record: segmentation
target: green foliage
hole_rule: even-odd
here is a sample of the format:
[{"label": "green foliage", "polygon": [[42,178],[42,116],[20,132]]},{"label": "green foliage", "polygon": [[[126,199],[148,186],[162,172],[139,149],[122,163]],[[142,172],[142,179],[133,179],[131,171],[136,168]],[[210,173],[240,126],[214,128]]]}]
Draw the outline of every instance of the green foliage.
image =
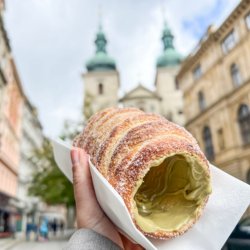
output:
[{"label": "green foliage", "polygon": [[90,93],[86,91],[85,97],[84,100],[84,115],[87,120],[93,115],[92,103],[94,102],[94,96],[90,94]]},{"label": "green foliage", "polygon": [[[35,150],[30,160],[37,167],[33,174],[32,179],[30,183],[29,192],[30,195],[39,197],[45,202],[52,205],[57,204],[64,204],[69,207],[74,205],[73,185],[64,175],[60,170],[57,165],[54,159],[52,146],[49,140],[45,138],[42,148]],[[62,139],[67,139],[71,141],[82,129],[82,126],[77,125],[77,127],[72,125],[70,122],[65,122],[64,127],[64,131],[61,136]]]},{"label": "green foliage", "polygon": [[41,149],[35,151],[33,155],[30,160],[37,166],[36,170],[33,174],[29,189],[29,194],[33,196],[38,196],[44,201],[49,204],[64,204],[68,206],[74,205],[73,186],[62,173],[59,169],[54,159],[53,154],[52,146],[49,140],[46,138]]}]

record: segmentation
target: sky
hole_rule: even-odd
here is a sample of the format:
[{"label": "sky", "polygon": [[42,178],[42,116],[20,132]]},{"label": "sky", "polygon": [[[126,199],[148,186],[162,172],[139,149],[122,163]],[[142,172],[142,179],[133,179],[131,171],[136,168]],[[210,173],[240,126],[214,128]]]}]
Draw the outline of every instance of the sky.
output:
[{"label": "sky", "polygon": [[124,1],[110,0],[94,0],[90,1],[84,0],[5,0],[6,4],[5,19],[5,25],[24,90],[33,105],[37,107],[40,119],[46,135],[54,137],[60,134],[65,120],[71,120],[76,121],[81,119],[82,111],[84,84],[81,75],[86,72],[85,62],[95,53],[94,41],[100,19],[98,13],[101,5],[102,26],[108,41],[107,51],[115,60],[120,74],[121,86],[120,96],[140,83],[152,89],[154,82],[157,57],[161,54],[163,47],[161,39],[164,17],[175,36],[175,46],[185,57],[193,50],[209,25],[214,24],[218,27],[240,1],[238,0],[204,0],[200,1],[194,0],[128,0]]}]

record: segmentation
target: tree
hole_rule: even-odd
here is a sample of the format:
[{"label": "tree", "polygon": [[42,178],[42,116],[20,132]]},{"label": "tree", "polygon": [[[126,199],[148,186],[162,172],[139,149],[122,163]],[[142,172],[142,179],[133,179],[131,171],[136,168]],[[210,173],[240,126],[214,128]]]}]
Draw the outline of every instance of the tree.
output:
[{"label": "tree", "polygon": [[90,93],[86,91],[85,97],[84,100],[84,108],[83,106],[84,111],[84,115],[87,120],[93,115],[93,110],[92,105],[94,102],[94,96]]},{"label": "tree", "polygon": [[[34,151],[33,155],[30,159],[36,167],[36,169],[33,174],[32,179],[30,183],[29,192],[30,195],[39,197],[45,202],[50,205],[61,204],[65,204],[67,207],[74,206],[74,201],[73,188],[72,184],[64,175],[60,170],[57,165],[54,159],[52,146],[49,140],[45,138],[42,148]],[[64,125],[64,131],[61,136],[62,139],[66,139],[71,140],[80,132],[82,128],[79,124],[75,125],[71,122],[67,121]]]}]

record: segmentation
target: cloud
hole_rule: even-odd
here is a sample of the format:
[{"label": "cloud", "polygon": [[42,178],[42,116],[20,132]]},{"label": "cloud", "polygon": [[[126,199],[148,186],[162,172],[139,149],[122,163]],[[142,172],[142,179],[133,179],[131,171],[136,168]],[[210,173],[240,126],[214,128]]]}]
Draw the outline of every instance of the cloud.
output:
[{"label": "cloud", "polygon": [[[94,53],[95,49],[93,43],[98,24],[97,12],[100,1],[96,0],[91,1],[83,0],[28,0],[24,1],[14,0],[6,0],[7,5],[5,17],[6,25],[19,71],[26,93],[39,110],[42,123],[45,129],[46,134],[54,136],[60,132],[64,119],[78,119],[81,115],[81,109],[83,101],[83,84],[81,75],[85,70],[85,63]],[[108,52],[116,61],[121,77],[122,92],[129,90],[140,82],[152,88],[155,76],[155,61],[162,51],[161,33],[163,28],[162,5],[165,5],[167,22],[175,34],[175,44],[177,49],[185,55],[193,48],[209,24],[215,20],[218,25],[240,0],[205,0],[201,1],[191,0],[187,1],[179,0],[171,0],[163,2],[159,0],[151,1],[124,1],[108,0],[103,5],[103,26],[109,42],[108,47]]]}]

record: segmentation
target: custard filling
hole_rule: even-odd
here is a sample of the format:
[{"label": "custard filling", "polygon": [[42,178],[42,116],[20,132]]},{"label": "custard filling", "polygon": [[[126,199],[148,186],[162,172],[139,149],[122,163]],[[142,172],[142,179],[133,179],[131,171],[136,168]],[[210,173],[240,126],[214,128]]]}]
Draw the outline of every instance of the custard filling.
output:
[{"label": "custard filling", "polygon": [[178,230],[184,225],[195,218],[200,206],[211,192],[210,179],[202,166],[198,163],[196,159],[183,155],[176,155],[161,159],[154,163],[148,172],[145,176],[134,197],[136,206],[134,210],[135,220],[142,230],[146,232],[154,232],[159,230],[170,231]]}]

